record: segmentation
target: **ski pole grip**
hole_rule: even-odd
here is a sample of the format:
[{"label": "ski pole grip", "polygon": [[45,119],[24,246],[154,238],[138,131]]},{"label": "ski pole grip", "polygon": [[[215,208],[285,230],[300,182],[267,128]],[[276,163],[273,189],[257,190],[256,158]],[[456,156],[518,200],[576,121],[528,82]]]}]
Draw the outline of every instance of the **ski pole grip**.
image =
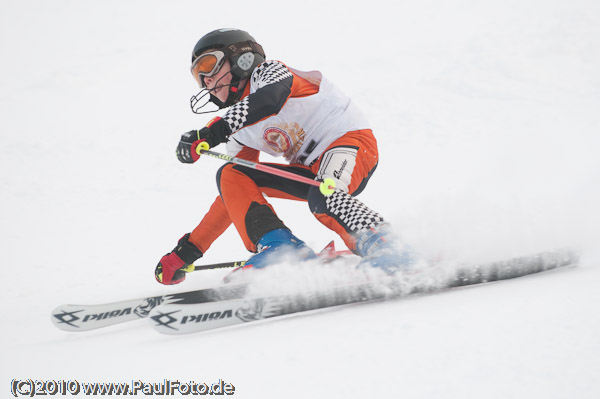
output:
[{"label": "ski pole grip", "polygon": [[329,196],[333,194],[335,190],[336,183],[335,182],[332,178],[325,178],[323,182],[320,183],[319,188],[321,193],[325,196]]},{"label": "ski pole grip", "polygon": [[201,155],[202,151],[208,151],[210,148],[209,144],[205,141],[201,141],[196,147],[196,153],[199,155]]}]

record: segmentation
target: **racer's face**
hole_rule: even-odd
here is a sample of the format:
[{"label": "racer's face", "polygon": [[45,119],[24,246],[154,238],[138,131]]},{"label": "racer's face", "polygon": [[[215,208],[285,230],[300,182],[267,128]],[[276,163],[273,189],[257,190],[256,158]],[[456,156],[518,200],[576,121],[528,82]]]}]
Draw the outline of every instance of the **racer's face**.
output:
[{"label": "racer's face", "polygon": [[216,74],[212,76],[203,76],[202,78],[204,82],[205,87],[209,90],[211,90],[211,93],[221,101],[224,102],[226,101],[229,93],[229,86],[232,80],[231,67],[229,62],[227,59]]}]

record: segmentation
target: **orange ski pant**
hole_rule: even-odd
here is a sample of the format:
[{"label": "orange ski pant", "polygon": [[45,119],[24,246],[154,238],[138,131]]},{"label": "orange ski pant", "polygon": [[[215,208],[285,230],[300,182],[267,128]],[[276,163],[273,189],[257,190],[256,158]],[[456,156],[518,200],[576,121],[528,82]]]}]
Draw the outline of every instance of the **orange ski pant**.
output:
[{"label": "orange ski pant", "polygon": [[[323,206],[324,198],[317,187],[234,164],[228,163],[219,170],[217,177],[220,195],[202,221],[191,234],[190,240],[204,253],[215,239],[225,231],[229,225],[233,223],[248,250],[256,253],[256,244],[263,235],[277,228],[286,228],[285,224],[278,218],[274,209],[264,196],[309,202],[311,211],[320,222],[337,233],[351,250],[355,250],[355,243],[351,229]],[[313,179],[330,177],[337,181],[339,175],[325,164],[333,159],[328,154],[346,151],[355,161],[344,162],[336,169],[339,173],[349,162],[353,168],[346,167],[344,180],[339,182],[338,187],[352,196],[356,196],[364,189],[378,162],[377,142],[371,130],[360,130],[349,132],[332,143],[312,165],[308,166],[296,164],[269,164],[267,165]],[[254,161],[258,161],[258,151],[247,148],[237,156]]]}]

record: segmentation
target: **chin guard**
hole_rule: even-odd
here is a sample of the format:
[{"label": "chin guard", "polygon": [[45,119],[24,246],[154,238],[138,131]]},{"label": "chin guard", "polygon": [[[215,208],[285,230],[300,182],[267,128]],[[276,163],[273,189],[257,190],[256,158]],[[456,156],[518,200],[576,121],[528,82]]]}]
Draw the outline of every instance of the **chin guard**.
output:
[{"label": "chin guard", "polygon": [[[210,90],[204,88],[190,98],[190,105],[192,112],[198,114],[202,114],[216,112],[221,108],[214,100],[219,101],[218,99],[211,94]],[[214,106],[210,107],[205,110],[200,111],[210,103],[213,103]]]},{"label": "chin guard", "polygon": [[[190,98],[190,106],[193,112],[197,114],[202,114],[216,112],[221,109],[226,108],[238,102],[242,95],[246,85],[247,81],[240,85],[240,81],[232,81],[229,85],[228,99],[224,102],[220,101],[217,97],[213,95],[211,90],[204,88],[195,95]],[[201,110],[209,104],[210,102],[217,108],[211,107],[205,110]]]}]

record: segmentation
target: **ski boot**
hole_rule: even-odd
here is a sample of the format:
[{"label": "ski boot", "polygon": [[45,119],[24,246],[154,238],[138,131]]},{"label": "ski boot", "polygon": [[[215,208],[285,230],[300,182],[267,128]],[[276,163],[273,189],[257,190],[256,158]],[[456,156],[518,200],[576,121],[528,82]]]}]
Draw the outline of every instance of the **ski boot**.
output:
[{"label": "ski boot", "polygon": [[267,233],[258,241],[257,246],[258,253],[249,258],[245,263],[244,268],[249,268],[260,269],[268,266],[288,257],[292,257],[301,261],[316,258],[315,252],[302,241],[293,235],[289,229],[276,229]]},{"label": "ski boot", "polygon": [[380,225],[360,233],[356,238],[356,252],[363,257],[357,268],[370,267],[378,268],[389,274],[393,274],[399,272],[409,272],[413,270],[413,266],[421,259],[414,249],[398,240],[392,233],[387,225]]}]

